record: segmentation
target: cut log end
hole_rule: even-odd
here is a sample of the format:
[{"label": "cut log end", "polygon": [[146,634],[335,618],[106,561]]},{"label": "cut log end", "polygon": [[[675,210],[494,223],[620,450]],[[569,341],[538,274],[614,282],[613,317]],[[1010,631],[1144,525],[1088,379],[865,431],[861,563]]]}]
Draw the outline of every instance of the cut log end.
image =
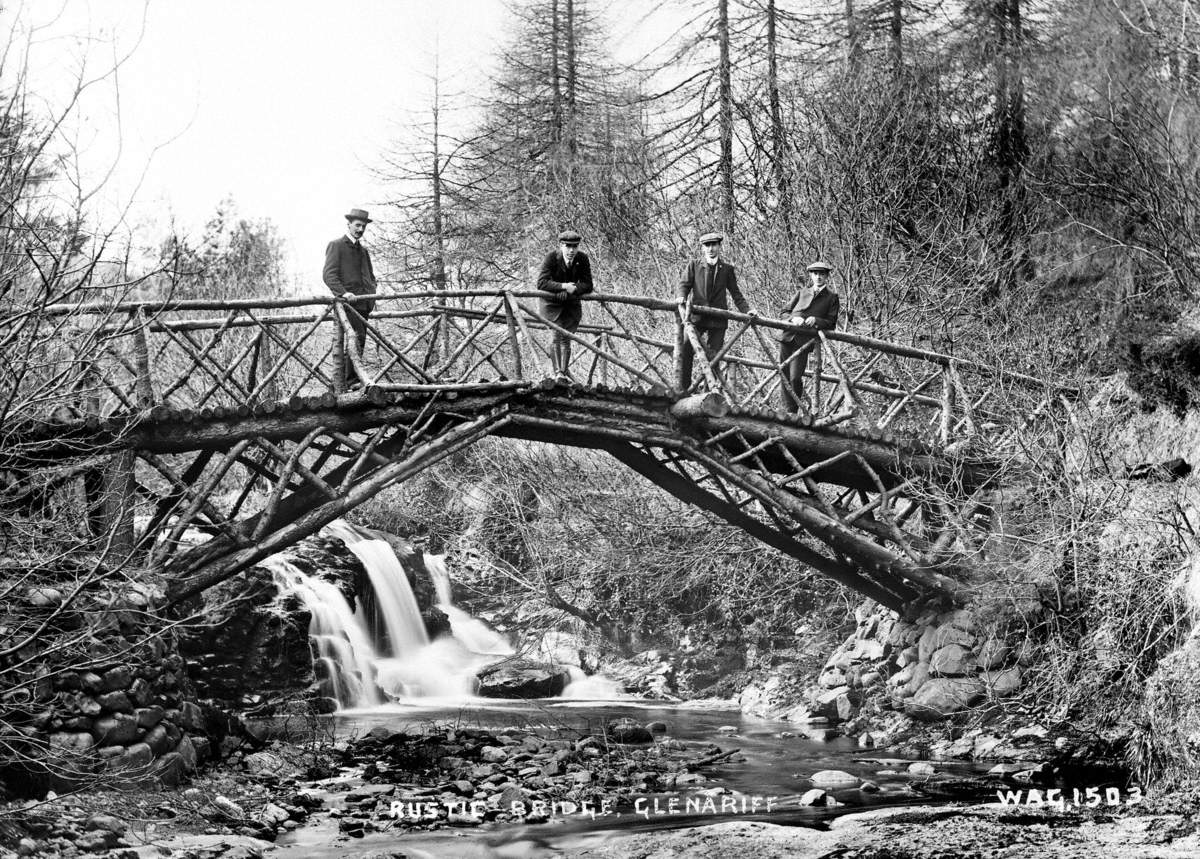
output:
[{"label": "cut log end", "polygon": [[677,418],[684,419],[704,417],[722,417],[727,415],[731,409],[725,397],[715,392],[704,392],[685,397],[675,402],[671,407],[671,414]]}]

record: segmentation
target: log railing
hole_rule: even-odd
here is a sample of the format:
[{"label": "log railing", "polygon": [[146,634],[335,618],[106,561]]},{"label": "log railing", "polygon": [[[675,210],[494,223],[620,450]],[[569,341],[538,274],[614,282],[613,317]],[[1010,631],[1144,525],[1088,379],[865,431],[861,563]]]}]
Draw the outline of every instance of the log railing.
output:
[{"label": "log railing", "polygon": [[[584,297],[584,321],[574,333],[561,330],[542,313],[542,292],[502,290],[422,291],[373,296],[376,307],[366,320],[366,347],[360,356],[350,330],[356,302],[328,297],[49,306],[39,316],[78,333],[77,343],[47,342],[36,372],[6,383],[43,386],[53,376],[63,399],[31,398],[34,419],[63,406],[102,416],[147,412],[246,413],[297,397],[344,393],[343,364],[353,366],[368,387],[388,391],[446,390],[529,385],[550,375],[551,336],[556,332],[572,341],[570,376],[579,386],[651,390],[679,398],[702,388],[720,392],[734,409],[781,412],[785,379],[777,344],[781,334],[799,329],[786,321],[729,311],[684,308],[678,302],[638,296],[592,295]],[[994,442],[1018,415],[1032,413],[1062,391],[1027,375],[993,369],[970,360],[845,332],[827,331],[813,338],[799,411],[791,417],[815,428],[863,428],[916,438],[944,447],[969,439]],[[710,366],[699,349],[691,319],[699,315],[724,318],[729,326],[725,344]],[[680,351],[686,341],[697,347],[693,379],[680,378]]]}]

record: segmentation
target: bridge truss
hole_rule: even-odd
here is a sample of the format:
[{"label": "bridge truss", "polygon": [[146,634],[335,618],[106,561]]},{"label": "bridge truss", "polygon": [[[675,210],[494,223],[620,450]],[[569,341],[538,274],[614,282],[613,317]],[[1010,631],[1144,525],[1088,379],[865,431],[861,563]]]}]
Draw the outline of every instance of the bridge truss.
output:
[{"label": "bridge truss", "polygon": [[[788,383],[779,362],[778,336],[794,327],[783,321],[633,296],[586,296],[584,326],[567,333],[546,318],[533,291],[416,291],[374,298],[363,355],[350,347],[355,303],[327,298],[51,306],[9,324],[50,327],[5,383],[8,403],[4,470],[27,477],[15,485],[61,486],[91,466],[107,477],[107,520],[124,519],[122,548],[174,581],[173,600],[181,601],[301,539],[369,498],[489,435],[600,449],[681,500],[705,509],[835,580],[900,611],[922,597],[959,598],[974,536],[1003,461],[1022,454],[1025,431],[1058,403],[1063,391],[1029,376],[991,369],[967,360],[842,332],[822,332],[814,339],[799,410],[784,413],[777,405]],[[705,363],[693,322],[698,315],[722,316],[730,326],[725,345],[711,363]],[[574,343],[570,380],[550,379],[550,337],[555,331]],[[694,380],[681,377],[680,355],[687,342],[699,357]],[[342,368],[350,366],[365,384],[348,390]],[[198,545],[187,536],[198,527],[211,537]]]}]

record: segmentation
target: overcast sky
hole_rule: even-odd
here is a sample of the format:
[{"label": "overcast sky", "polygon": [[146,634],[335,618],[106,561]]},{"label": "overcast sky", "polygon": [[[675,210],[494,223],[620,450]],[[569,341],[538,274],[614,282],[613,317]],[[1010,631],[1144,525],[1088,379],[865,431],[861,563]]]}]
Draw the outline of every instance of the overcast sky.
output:
[{"label": "overcast sky", "polygon": [[270,217],[288,244],[290,270],[305,284],[317,287],[325,243],[343,230],[343,213],[352,206],[370,208],[385,196],[370,170],[406,119],[429,106],[429,74],[436,52],[449,89],[481,91],[508,17],[500,0],[196,0],[61,0],[57,3],[38,0],[23,13],[40,25],[31,48],[31,88],[50,101],[60,98],[77,56],[86,52],[89,69],[96,73],[118,55],[129,53],[113,88],[106,83],[87,94],[77,133],[86,173],[93,178],[118,165],[104,192],[107,199],[137,200],[127,219],[134,235],[150,246],[163,238],[173,218],[180,229],[198,232],[223,198],[232,197],[242,218]]}]

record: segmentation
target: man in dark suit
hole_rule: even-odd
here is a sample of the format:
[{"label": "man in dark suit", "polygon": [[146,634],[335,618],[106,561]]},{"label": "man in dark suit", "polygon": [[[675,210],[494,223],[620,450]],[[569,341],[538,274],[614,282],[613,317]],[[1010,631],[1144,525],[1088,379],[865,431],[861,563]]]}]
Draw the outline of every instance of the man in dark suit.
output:
[{"label": "man in dark suit", "polygon": [[[693,309],[708,307],[727,310],[730,296],[738,310],[743,313],[751,313],[750,306],[739,289],[734,267],[721,258],[723,236],[719,233],[708,233],[701,236],[702,259],[690,261],[679,284],[678,297],[685,302],[691,297]],[[698,339],[710,364],[724,344],[728,320],[694,313],[692,319]],[[682,345],[680,370],[682,383],[688,387],[691,381],[694,353],[690,340],[686,339]]]},{"label": "man in dark suit", "polygon": [[[541,267],[536,287],[540,291],[550,293],[550,297],[541,299],[540,310],[543,317],[563,329],[573,333],[578,329],[582,316],[582,307],[579,296],[593,292],[592,274],[589,257],[578,249],[582,237],[575,230],[566,230],[559,234],[559,248],[546,256]],[[556,376],[569,379],[571,340],[558,330],[553,333],[553,363]]]},{"label": "man in dark suit", "polygon": [[833,330],[837,324],[840,308],[840,297],[828,286],[832,268],[828,263],[819,260],[808,266],[812,289],[799,288],[784,306],[780,315],[795,325],[803,326],[804,331],[788,331],[783,335],[780,348],[780,362],[786,382],[781,390],[785,411],[794,412],[798,410],[803,390],[803,380],[810,352],[819,347],[818,330]]},{"label": "man in dark suit", "polygon": [[[361,244],[361,239],[368,224],[372,222],[365,210],[353,208],[344,216],[347,222],[346,234],[328,243],[323,270],[323,281],[336,296],[375,294],[377,286],[369,253]],[[354,347],[358,355],[362,356],[366,339],[367,319],[374,307],[374,300],[347,302],[347,316],[355,338]],[[348,386],[362,385],[349,356],[345,356],[342,371]]]}]

